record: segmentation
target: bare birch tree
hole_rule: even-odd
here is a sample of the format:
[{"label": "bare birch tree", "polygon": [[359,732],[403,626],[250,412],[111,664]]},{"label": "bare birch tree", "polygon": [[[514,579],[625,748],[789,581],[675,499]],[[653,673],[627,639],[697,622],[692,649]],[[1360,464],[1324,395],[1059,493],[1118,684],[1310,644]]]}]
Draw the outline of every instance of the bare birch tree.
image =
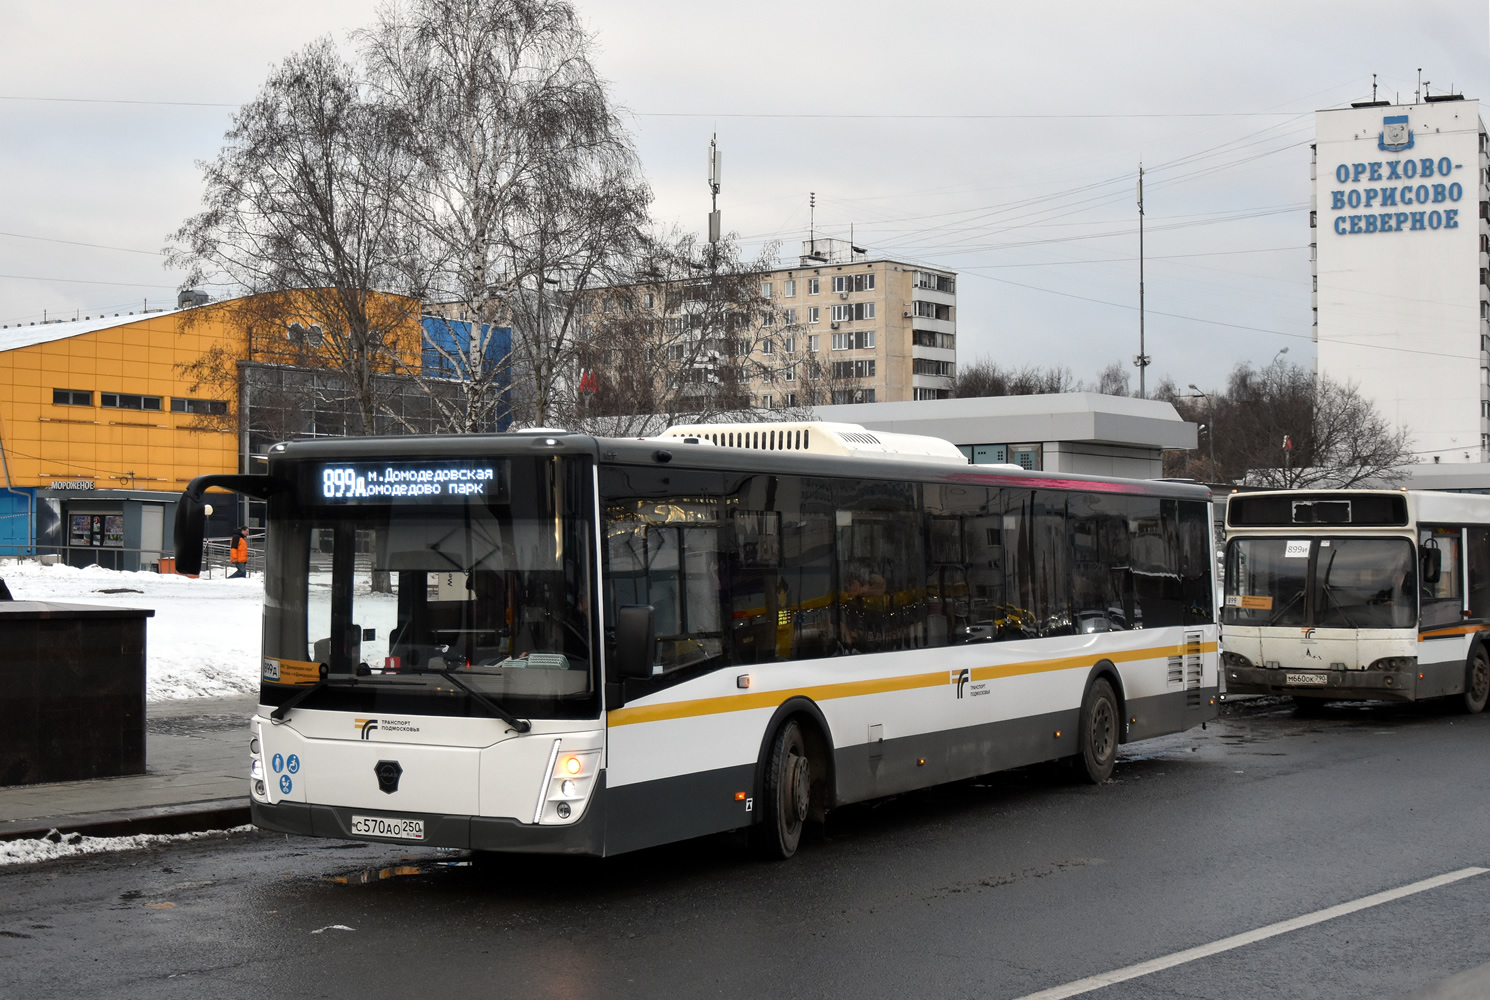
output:
[{"label": "bare birch tree", "polygon": [[[373,89],[409,126],[420,167],[402,195],[399,208],[431,253],[430,297],[459,303],[471,324],[471,336],[434,347],[463,389],[458,405],[444,407],[452,431],[480,428],[497,406],[513,404],[522,423],[545,424],[574,369],[577,306],[588,289],[613,282],[644,229],[649,196],[627,135],[589,58],[592,43],[571,6],[561,0],[411,0],[385,7],[376,26],[358,34]],[[511,328],[511,354],[499,357],[491,348],[495,330]],[[503,401],[503,386],[515,386]]]},{"label": "bare birch tree", "polygon": [[[361,95],[355,70],[325,38],[288,57],[268,78],[257,96],[237,112],[218,158],[201,166],[205,176],[204,210],[189,219],[170,238],[169,265],[187,270],[186,284],[227,283],[250,297],[193,311],[186,316],[224,315],[244,334],[244,359],[267,353],[307,362],[340,374],[353,433],[371,433],[382,407],[379,388],[387,374],[405,369],[418,348],[417,326],[420,308],[419,254],[400,224],[394,194],[405,184],[413,167],[395,119]],[[223,380],[222,365],[207,357],[198,373],[209,383]]]}]

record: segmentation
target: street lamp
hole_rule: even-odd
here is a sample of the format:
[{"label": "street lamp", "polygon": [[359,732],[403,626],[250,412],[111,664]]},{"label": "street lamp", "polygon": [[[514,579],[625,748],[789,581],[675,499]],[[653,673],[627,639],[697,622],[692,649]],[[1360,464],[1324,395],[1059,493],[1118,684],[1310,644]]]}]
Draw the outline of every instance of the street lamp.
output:
[{"label": "street lamp", "polygon": [[1278,362],[1283,356],[1289,352],[1289,347],[1284,345],[1275,355],[1270,365]]},{"label": "street lamp", "polygon": [[1208,434],[1209,456],[1209,471],[1212,482],[1217,481],[1217,476],[1214,453],[1215,422],[1214,403],[1213,398],[1199,389],[1193,382],[1188,386],[1196,395],[1207,399],[1209,421]]}]

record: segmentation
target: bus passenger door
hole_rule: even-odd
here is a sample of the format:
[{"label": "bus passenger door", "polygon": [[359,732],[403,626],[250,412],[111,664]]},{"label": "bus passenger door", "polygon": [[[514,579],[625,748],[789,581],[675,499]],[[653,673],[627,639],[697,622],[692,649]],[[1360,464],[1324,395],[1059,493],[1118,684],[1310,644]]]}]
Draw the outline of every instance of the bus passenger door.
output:
[{"label": "bus passenger door", "polygon": [[1420,596],[1418,663],[1419,678],[1413,697],[1420,699],[1455,693],[1463,689],[1464,665],[1473,629],[1465,624],[1468,613],[1464,583],[1463,530],[1457,527],[1422,525],[1419,531],[1419,574]]}]

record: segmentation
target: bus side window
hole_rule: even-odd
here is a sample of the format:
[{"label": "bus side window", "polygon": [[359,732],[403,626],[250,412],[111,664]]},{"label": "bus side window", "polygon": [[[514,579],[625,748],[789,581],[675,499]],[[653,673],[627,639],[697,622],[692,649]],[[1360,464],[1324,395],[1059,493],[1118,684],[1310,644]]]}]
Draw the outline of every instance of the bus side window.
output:
[{"label": "bus side window", "polygon": [[1460,531],[1457,527],[1435,526],[1421,526],[1419,542],[1421,594],[1420,624],[1425,627],[1457,623],[1462,619],[1462,564],[1460,540]]},{"label": "bus side window", "polygon": [[843,652],[860,653],[919,648],[926,644],[926,608],[925,539],[920,516],[921,503],[917,485],[894,482],[841,480],[834,486],[838,585],[839,641]]},{"label": "bus side window", "polygon": [[1470,528],[1468,532],[1469,604],[1470,616],[1477,619],[1490,618],[1490,528]]}]

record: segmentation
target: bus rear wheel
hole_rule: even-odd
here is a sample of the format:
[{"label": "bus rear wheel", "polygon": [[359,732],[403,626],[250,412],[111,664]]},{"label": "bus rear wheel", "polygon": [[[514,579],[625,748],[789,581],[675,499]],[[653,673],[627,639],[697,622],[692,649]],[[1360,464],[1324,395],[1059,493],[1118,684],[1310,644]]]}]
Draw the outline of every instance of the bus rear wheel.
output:
[{"label": "bus rear wheel", "polygon": [[1116,697],[1110,683],[1105,679],[1099,679],[1091,685],[1083,702],[1080,718],[1079,740],[1080,752],[1076,759],[1078,776],[1090,784],[1099,784],[1110,778],[1115,766],[1120,730]]},{"label": "bus rear wheel", "polygon": [[1490,656],[1484,646],[1477,646],[1471,656],[1466,671],[1466,688],[1463,698],[1463,708],[1469,715],[1483,712],[1490,697]]},{"label": "bus rear wheel", "polygon": [[763,785],[762,819],[750,829],[751,846],[757,855],[767,860],[783,860],[791,857],[797,849],[811,806],[812,767],[801,726],[794,720],[788,720],[777,732],[768,756]]}]

